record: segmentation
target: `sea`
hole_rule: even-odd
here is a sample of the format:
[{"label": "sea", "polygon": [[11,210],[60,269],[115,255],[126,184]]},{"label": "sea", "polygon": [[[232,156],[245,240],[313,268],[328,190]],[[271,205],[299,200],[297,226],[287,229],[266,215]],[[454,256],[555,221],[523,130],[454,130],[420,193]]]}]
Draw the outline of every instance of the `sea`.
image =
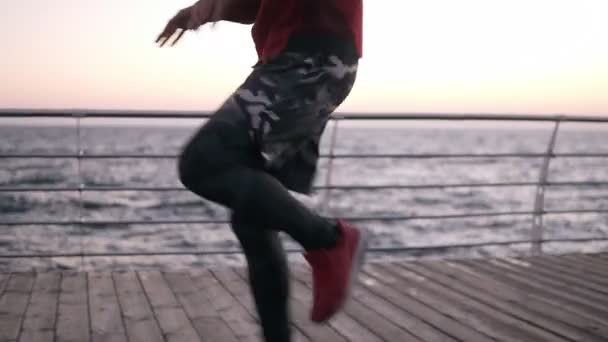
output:
[{"label": "sea", "polygon": [[[146,223],[157,220],[226,220],[229,214],[224,208],[205,201],[182,188],[171,191],[14,191],[16,187],[47,188],[76,187],[182,187],[177,177],[175,159],[79,159],[66,158],[0,158],[0,200],[0,270],[59,269],[183,269],[212,265],[232,265],[244,263],[241,254],[204,254],[219,251],[238,251],[239,246],[227,223],[163,224]],[[391,189],[321,189],[309,196],[293,194],[310,207],[332,217],[411,217],[406,220],[368,220],[357,222],[372,233],[371,246],[375,248],[423,248],[392,252],[387,250],[370,254],[371,259],[515,256],[530,253],[530,244],[492,245],[470,248],[444,248],[448,245],[478,244],[531,239],[533,215],[528,214],[475,217],[435,218],[434,216],[505,212],[531,212],[535,206],[536,186],[528,186]],[[446,154],[545,153],[553,127],[551,123],[514,125],[499,123],[484,125],[472,123],[401,122],[393,124],[342,124],[337,132],[335,154]],[[405,185],[525,182],[538,182],[543,158],[491,157],[443,158],[359,158],[321,159],[316,180],[317,185]],[[160,154],[177,155],[185,142],[202,123],[195,120],[189,124],[96,123],[76,125],[34,124],[21,125],[13,123],[0,125],[0,155],[23,154],[76,154],[81,150],[86,154]],[[601,212],[547,214],[543,216],[544,239],[599,238],[599,241],[545,243],[545,253],[591,252],[608,250],[608,221],[608,185],[550,186],[545,190],[544,210],[597,210]],[[548,182],[608,182],[608,157],[559,157],[550,159]],[[564,123],[557,137],[554,153],[608,153],[608,125],[581,125]],[[331,125],[322,139],[322,153],[329,154]],[[88,257],[41,257],[50,254],[83,254],[97,255]],[[288,236],[284,236],[285,248],[299,248]],[[73,221],[82,223],[67,225],[52,224],[58,221]],[[12,225],[16,221],[42,224]],[[289,258],[301,260],[299,253],[292,253]],[[133,255],[139,253],[158,253],[170,255]],[[90,220],[106,223],[90,225]],[[114,252],[121,256],[105,256]]]}]

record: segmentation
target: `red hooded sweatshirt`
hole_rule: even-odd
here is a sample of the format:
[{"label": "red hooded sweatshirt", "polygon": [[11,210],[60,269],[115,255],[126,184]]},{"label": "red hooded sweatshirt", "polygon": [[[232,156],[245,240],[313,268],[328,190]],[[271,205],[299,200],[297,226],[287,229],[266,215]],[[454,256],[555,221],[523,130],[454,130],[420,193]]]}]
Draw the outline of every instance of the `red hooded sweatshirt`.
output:
[{"label": "red hooded sweatshirt", "polygon": [[308,46],[322,45],[324,40],[328,41],[327,37],[336,37],[346,39],[353,43],[359,58],[362,56],[362,0],[242,0],[242,2],[237,2],[234,7],[229,9],[226,16],[227,20],[245,23],[253,23],[252,35],[260,61],[266,61],[283,51],[294,37],[309,37],[311,41],[304,43]]}]

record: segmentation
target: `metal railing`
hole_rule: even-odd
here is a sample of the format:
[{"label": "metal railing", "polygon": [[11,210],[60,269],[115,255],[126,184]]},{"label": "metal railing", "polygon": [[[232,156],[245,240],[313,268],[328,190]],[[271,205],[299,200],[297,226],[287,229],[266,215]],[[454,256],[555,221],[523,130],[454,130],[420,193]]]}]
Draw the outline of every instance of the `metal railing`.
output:
[{"label": "metal railing", "polygon": [[[563,186],[590,187],[608,186],[608,181],[579,182],[575,181],[548,182],[549,167],[553,158],[607,158],[608,153],[555,153],[554,149],[561,123],[565,122],[588,123],[608,123],[608,117],[600,116],[527,115],[457,114],[414,114],[397,115],[387,114],[368,115],[352,114],[335,114],[332,118],[334,125],[330,132],[329,153],[320,156],[328,160],[328,170],[323,185],[315,186],[315,191],[324,191],[319,210],[326,210],[332,190],[344,191],[357,190],[369,191],[385,189],[429,189],[499,187],[536,187],[534,209],[527,211],[480,212],[438,215],[426,215],[358,216],[345,218],[354,221],[384,221],[429,220],[508,216],[527,216],[532,218],[530,239],[485,242],[481,243],[423,246],[403,246],[380,248],[370,248],[371,252],[387,253],[394,252],[420,253],[430,250],[467,249],[492,246],[504,246],[530,244],[532,254],[540,254],[544,243],[608,241],[608,237],[600,236],[579,238],[549,239],[544,238],[543,217],[549,215],[584,213],[608,213],[607,209],[579,209],[547,210],[544,205],[546,188]],[[340,121],[382,121],[391,120],[410,121],[414,120],[546,122],[554,123],[546,153],[505,153],[411,154],[403,153],[381,154],[335,154],[335,147],[338,137]],[[403,184],[358,185],[333,185],[332,180],[334,159],[371,159],[389,158],[394,159],[502,158],[529,158],[542,160],[538,181],[471,183]],[[210,114],[187,112],[156,112],[82,111],[76,112],[54,111],[22,111],[0,110],[0,118],[22,119],[27,118],[69,118],[75,120],[77,153],[31,154],[0,154],[0,159],[48,158],[53,159],[77,159],[78,165],[79,185],[62,187],[36,186],[0,186],[0,192],[78,192],[79,198],[78,219],[61,221],[0,221],[0,225],[10,226],[51,225],[94,226],[145,224],[224,224],[226,220],[207,219],[187,220],[132,220],[90,221],[84,220],[82,194],[86,191],[186,191],[181,187],[139,187],[89,186],[84,183],[80,162],[85,159],[174,159],[178,155],[170,154],[87,154],[81,143],[81,121],[89,118],[151,119],[207,119]],[[208,255],[241,253],[237,250],[153,252],[86,253],[82,244],[80,253],[18,254],[0,254],[0,258],[70,257],[173,255]],[[292,253],[298,250],[287,250]]]}]

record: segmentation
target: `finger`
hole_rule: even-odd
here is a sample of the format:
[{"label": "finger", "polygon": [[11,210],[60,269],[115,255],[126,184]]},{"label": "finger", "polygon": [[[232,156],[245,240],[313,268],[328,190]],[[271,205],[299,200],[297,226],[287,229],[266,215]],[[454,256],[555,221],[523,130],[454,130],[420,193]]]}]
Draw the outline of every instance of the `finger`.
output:
[{"label": "finger", "polygon": [[158,37],[156,41],[157,43],[160,41],[162,41],[160,46],[162,47],[167,41],[175,32],[176,30],[176,26],[170,23],[165,29]]},{"label": "finger", "polygon": [[186,31],[187,30],[181,30],[177,37],[175,38],[171,44],[171,46],[173,46],[179,41]]},{"label": "finger", "polygon": [[155,43],[159,43],[160,42],[163,37],[164,39],[165,33],[163,32],[156,38]]},{"label": "finger", "polygon": [[162,47],[169,41],[170,37],[171,36],[162,37],[165,38],[161,41],[160,46],[161,47]]},{"label": "finger", "polygon": [[[161,42],[160,47],[162,47],[169,42],[174,35],[177,30],[173,30],[171,33],[171,34],[165,36],[163,41]],[[171,46],[175,45],[181,38],[185,32],[185,30],[181,30],[177,37],[176,37],[170,45]]]},{"label": "finger", "polygon": [[169,40],[172,35],[173,34],[166,34],[168,35],[164,35],[161,39],[160,43],[160,47],[163,47]]},{"label": "finger", "polygon": [[157,43],[161,41],[164,38],[168,38],[166,37],[170,36],[170,30],[169,32],[168,28],[165,28],[157,38],[155,42]]},{"label": "finger", "polygon": [[158,35],[155,41],[155,43],[157,43],[165,36],[167,29],[167,27],[165,27],[162,32]]}]

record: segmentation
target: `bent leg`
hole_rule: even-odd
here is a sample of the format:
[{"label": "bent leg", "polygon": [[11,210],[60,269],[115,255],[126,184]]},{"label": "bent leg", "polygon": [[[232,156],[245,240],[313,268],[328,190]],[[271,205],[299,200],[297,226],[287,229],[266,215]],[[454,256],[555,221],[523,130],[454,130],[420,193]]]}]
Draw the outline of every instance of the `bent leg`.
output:
[{"label": "bent leg", "polygon": [[319,215],[298,201],[279,181],[262,169],[254,151],[248,140],[247,132],[245,128],[218,120],[211,120],[197,133],[186,147],[180,158],[179,165],[180,179],[187,188],[202,197],[230,208],[240,222],[250,222],[253,226],[275,231],[284,231],[306,249],[318,249],[333,245],[338,237],[334,222]]}]

